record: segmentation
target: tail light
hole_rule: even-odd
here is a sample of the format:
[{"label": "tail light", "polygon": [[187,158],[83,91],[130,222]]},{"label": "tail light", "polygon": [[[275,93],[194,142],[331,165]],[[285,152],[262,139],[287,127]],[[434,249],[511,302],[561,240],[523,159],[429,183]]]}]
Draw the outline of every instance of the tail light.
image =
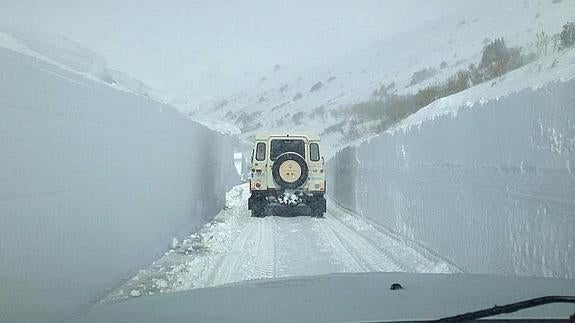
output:
[{"label": "tail light", "polygon": [[263,187],[262,183],[258,180],[252,180],[250,183],[250,189],[253,190],[258,190],[263,189]]}]

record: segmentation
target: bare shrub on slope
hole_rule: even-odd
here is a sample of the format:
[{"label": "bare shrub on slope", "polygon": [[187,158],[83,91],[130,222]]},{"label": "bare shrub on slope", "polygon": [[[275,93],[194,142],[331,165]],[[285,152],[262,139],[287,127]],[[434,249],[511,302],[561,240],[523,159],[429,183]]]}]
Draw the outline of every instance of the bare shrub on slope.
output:
[{"label": "bare shrub on slope", "polygon": [[437,74],[437,70],[433,68],[425,68],[420,70],[413,73],[409,86],[412,86],[420,83],[427,79],[428,79],[432,77]]},{"label": "bare shrub on slope", "polygon": [[[482,51],[482,56],[479,65],[470,64],[467,69],[461,69],[441,82],[424,87],[414,94],[397,95],[396,93],[390,93],[388,88],[384,85],[377,89],[372,94],[374,100],[358,103],[347,108],[347,115],[353,122],[344,135],[351,140],[356,139],[357,135],[361,135],[362,123],[371,124],[370,128],[373,133],[379,133],[384,131],[394,124],[430,104],[436,100],[465,90],[473,86],[499,77],[524,65],[535,58],[531,55],[522,55],[520,47],[507,47],[504,38],[499,38],[492,41],[487,41]],[[425,69],[415,72],[411,82],[417,81],[424,76],[437,72],[433,69]],[[543,48],[547,47],[550,39],[539,34]],[[547,42],[546,46],[542,43]]]}]

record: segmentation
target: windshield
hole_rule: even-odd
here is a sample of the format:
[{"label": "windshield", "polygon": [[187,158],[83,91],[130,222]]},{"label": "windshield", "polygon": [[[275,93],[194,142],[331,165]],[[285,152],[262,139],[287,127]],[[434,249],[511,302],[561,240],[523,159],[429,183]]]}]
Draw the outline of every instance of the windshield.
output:
[{"label": "windshield", "polygon": [[[120,0],[0,0],[0,322],[94,322],[169,321],[340,322],[436,319],[538,297],[575,295],[575,0]],[[555,312],[533,307],[529,313],[553,316]]]},{"label": "windshield", "polygon": [[271,150],[270,159],[275,160],[279,156],[284,153],[289,152],[293,152],[298,154],[301,156],[305,156],[305,141],[298,139],[275,139],[271,141]]}]

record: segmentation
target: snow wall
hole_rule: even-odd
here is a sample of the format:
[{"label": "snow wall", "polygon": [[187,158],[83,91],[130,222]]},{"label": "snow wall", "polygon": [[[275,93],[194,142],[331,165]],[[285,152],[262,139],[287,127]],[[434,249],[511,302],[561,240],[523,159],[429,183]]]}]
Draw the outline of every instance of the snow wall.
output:
[{"label": "snow wall", "polygon": [[150,263],[168,249],[173,237],[180,237],[198,228],[217,213],[225,204],[225,191],[239,178],[233,166],[233,152],[230,139],[193,122],[172,108],[149,99],[117,90],[33,58],[0,48],[0,322],[48,322],[57,321],[81,311],[140,268]]},{"label": "snow wall", "polygon": [[333,201],[405,237],[406,241],[417,242],[467,271],[477,273],[510,274],[575,278],[575,80],[558,82],[536,90],[528,89],[488,103],[461,107],[456,114],[438,115],[432,120],[426,120],[405,128],[379,136],[356,147],[348,147],[337,153],[328,163],[328,192]]}]

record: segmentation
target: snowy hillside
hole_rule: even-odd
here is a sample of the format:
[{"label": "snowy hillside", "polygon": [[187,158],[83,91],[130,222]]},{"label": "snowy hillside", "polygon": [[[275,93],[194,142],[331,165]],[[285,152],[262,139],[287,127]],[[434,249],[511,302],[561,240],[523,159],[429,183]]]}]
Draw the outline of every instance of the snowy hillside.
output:
[{"label": "snowy hillside", "polygon": [[92,80],[96,81],[121,90],[144,96],[150,96],[151,88],[142,82],[131,77],[125,73],[108,68],[106,59],[89,49],[65,37],[27,26],[0,25],[0,48],[4,48],[48,62],[65,70],[77,73]]},{"label": "snowy hillside", "polygon": [[[375,100],[374,93],[384,86],[386,91],[399,95],[417,92],[422,87],[441,82],[459,70],[464,69],[471,63],[477,64],[481,57],[482,48],[492,39],[503,37],[509,46],[521,47],[522,53],[526,55],[538,52],[535,47],[536,35],[540,30],[552,35],[560,31],[564,23],[575,20],[575,1],[529,1],[517,0],[512,1],[484,1],[470,3],[465,11],[461,10],[421,26],[409,32],[402,33],[391,39],[364,48],[345,58],[329,61],[310,69],[301,70],[280,65],[270,66],[268,72],[249,75],[228,81],[236,86],[223,86],[212,92],[211,99],[187,96],[185,92],[180,92],[172,102],[175,106],[198,117],[222,120],[233,123],[243,131],[245,139],[260,129],[289,131],[312,130],[323,134],[330,147],[330,151],[350,141],[342,137],[349,133],[350,115],[345,110],[355,103]],[[508,84],[502,87],[497,86],[497,92],[481,91],[465,99],[472,102],[501,96],[539,82],[543,84],[550,79],[560,76],[558,70],[571,67],[572,62],[552,49],[553,45],[549,45],[549,51],[541,54],[536,61],[524,67],[513,76],[514,81],[510,82],[504,77],[496,82]],[[358,129],[360,137],[370,134],[368,130]],[[518,81],[529,77],[530,82],[523,84]]]}]

